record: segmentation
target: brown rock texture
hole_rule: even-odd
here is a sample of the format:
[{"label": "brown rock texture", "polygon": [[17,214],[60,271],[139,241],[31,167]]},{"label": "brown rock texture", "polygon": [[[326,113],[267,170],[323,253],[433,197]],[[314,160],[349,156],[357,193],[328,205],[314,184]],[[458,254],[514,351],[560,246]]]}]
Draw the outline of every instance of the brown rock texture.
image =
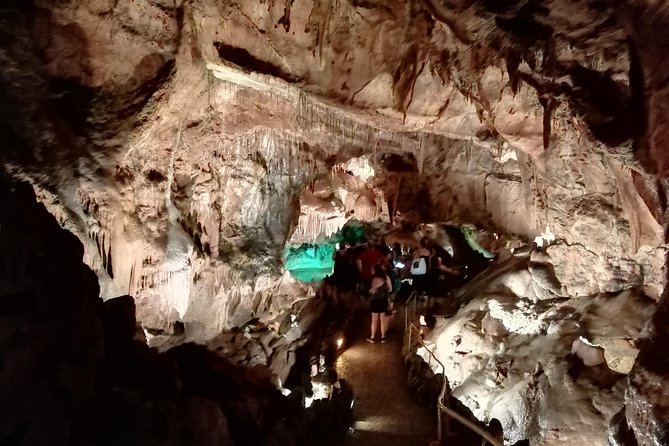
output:
[{"label": "brown rock texture", "polygon": [[[177,322],[185,325],[186,339],[204,341],[254,318],[272,319],[308,292],[285,273],[280,258],[285,243],[313,240],[331,231],[353,209],[369,218],[466,223],[529,241],[549,228],[562,242],[547,248],[559,287],[550,292],[562,296],[582,297],[640,287],[664,308],[665,225],[667,160],[665,155],[667,87],[667,1],[534,0],[495,2],[481,0],[367,1],[162,1],[100,0],[89,2],[35,0],[30,2],[11,1],[0,9],[2,164],[14,177],[29,181],[51,213],[83,242],[86,263],[97,273],[103,298],[133,295],[140,323],[147,329],[172,331]],[[631,374],[628,398],[655,400],[652,391],[668,370],[651,351],[666,338],[657,322]],[[665,394],[660,392],[656,403],[628,407],[628,421],[641,445],[666,423]],[[376,175],[366,180],[341,177],[340,166],[367,156]],[[393,155],[408,160],[401,174],[387,161]],[[309,213],[318,209],[323,215],[309,224]],[[350,205],[341,192],[357,197]]]},{"label": "brown rock texture", "polygon": [[[0,420],[0,443],[16,445],[182,445],[223,446],[237,444],[319,444],[344,432],[350,417],[352,395],[349,387],[334,376],[327,387],[331,391],[327,398],[321,396],[310,411],[303,406],[304,389],[297,385],[289,399],[280,393],[275,379],[266,368],[239,367],[203,346],[187,343],[161,353],[136,340],[135,300],[129,295],[101,301],[96,276],[82,261],[83,247],[74,235],[61,228],[41,204],[37,203],[30,185],[6,181],[0,174],[0,204],[5,212],[0,215],[0,349],[0,404],[6,409]],[[310,299],[311,311],[301,311],[298,328],[302,334],[312,332],[324,313],[321,300]],[[273,349],[283,352],[296,350],[285,337],[272,336]],[[300,347],[309,342],[321,344],[315,337],[300,336]]]}]

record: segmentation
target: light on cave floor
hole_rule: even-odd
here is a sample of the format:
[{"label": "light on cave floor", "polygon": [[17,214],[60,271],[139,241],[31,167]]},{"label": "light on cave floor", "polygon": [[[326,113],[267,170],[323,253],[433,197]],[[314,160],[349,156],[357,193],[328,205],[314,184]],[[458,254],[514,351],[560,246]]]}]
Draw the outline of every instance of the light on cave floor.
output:
[{"label": "light on cave floor", "polygon": [[337,349],[340,349],[344,344],[344,339],[342,338],[338,338],[336,342],[337,346]]},{"label": "light on cave floor", "polygon": [[582,336],[579,336],[579,340],[585,344],[591,347],[601,347],[601,345],[598,345],[591,342],[587,339]]},{"label": "light on cave floor", "polygon": [[389,417],[384,417],[374,416],[366,419],[362,420],[355,421],[353,428],[354,431],[360,431],[382,433],[396,433],[395,428],[397,428],[397,419],[389,419]]},{"label": "light on cave floor", "polygon": [[310,408],[315,400],[329,399],[332,394],[332,386],[320,382],[316,382],[312,381],[312,397],[305,396],[304,401],[304,408]]},{"label": "light on cave floor", "polygon": [[420,325],[424,326],[428,326],[427,325],[424,315],[421,315],[419,320],[420,324]]}]

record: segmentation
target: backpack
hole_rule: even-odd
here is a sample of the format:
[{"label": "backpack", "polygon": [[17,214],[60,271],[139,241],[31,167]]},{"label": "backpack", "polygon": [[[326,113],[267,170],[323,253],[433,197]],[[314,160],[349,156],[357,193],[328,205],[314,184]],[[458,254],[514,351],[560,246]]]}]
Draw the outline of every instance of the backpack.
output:
[{"label": "backpack", "polygon": [[412,263],[410,271],[412,275],[425,275],[427,272],[427,263],[424,257],[421,257],[412,262]]}]

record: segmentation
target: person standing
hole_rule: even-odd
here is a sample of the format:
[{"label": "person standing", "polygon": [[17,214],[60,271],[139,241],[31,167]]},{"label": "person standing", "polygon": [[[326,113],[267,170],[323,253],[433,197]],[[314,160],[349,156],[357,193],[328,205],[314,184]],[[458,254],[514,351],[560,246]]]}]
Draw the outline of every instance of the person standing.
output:
[{"label": "person standing", "polygon": [[448,294],[451,290],[451,283],[454,277],[459,276],[459,271],[455,268],[449,266],[452,262],[449,254],[443,250],[436,246],[432,246],[430,250],[431,254],[430,259],[430,265],[429,276],[430,286],[429,286],[431,295],[440,296]]},{"label": "person standing", "polygon": [[349,246],[348,242],[345,242],[340,245],[338,244],[337,248],[332,257],[334,261],[333,274],[334,283],[341,289],[347,289],[347,283],[350,279],[348,276],[349,271],[347,271],[348,253]]},{"label": "person standing", "polygon": [[411,266],[410,270],[412,278],[413,289],[422,294],[427,293],[428,281],[428,271],[430,252],[428,248],[427,239],[423,238],[420,242],[420,246],[413,252]]},{"label": "person standing", "polygon": [[381,265],[376,264],[373,269],[373,277],[372,277],[369,291],[370,295],[370,309],[371,315],[370,336],[367,340],[372,343],[377,342],[376,334],[380,325],[381,342],[385,342],[388,325],[388,318],[386,314],[389,310],[389,301],[388,296],[392,286],[390,279]]},{"label": "person standing", "polygon": [[388,332],[392,331],[396,311],[394,307],[394,303],[401,289],[402,285],[401,276],[393,261],[391,256],[389,254],[389,258],[384,268],[391,282],[391,288],[388,295],[389,307],[387,314],[388,320]]},{"label": "person standing", "polygon": [[374,248],[374,244],[370,241],[368,242],[366,250],[361,253],[356,262],[361,278],[361,293],[363,294],[367,293],[370,288],[371,282],[374,275],[374,268],[384,256],[379,251]]}]

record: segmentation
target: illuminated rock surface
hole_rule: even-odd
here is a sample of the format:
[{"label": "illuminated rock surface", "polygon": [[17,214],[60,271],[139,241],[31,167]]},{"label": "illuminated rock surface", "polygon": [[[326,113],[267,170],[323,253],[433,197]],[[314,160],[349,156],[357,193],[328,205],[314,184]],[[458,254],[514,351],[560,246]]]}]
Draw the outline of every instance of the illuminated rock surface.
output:
[{"label": "illuminated rock surface", "polygon": [[[601,293],[617,294],[633,289],[659,302],[658,311],[629,378],[625,421],[641,444],[666,444],[669,407],[665,383],[669,367],[660,351],[666,342],[664,289],[667,135],[667,8],[666,1],[503,2],[444,0],[367,2],[259,1],[134,2],[129,0],[10,2],[0,10],[3,50],[0,54],[2,165],[13,177],[29,181],[48,210],[83,243],[85,261],[97,275],[103,298],[133,295],[139,321],[146,330],[171,333],[184,326],[183,340],[209,341],[226,329],[243,325],[253,319],[274,320],[307,294],[308,288],[286,275],[280,258],[286,244],[316,240],[331,233],[354,212],[365,219],[390,219],[410,223],[440,221],[466,223],[530,241],[548,227],[560,241],[546,250],[556,283],[545,281],[530,268],[507,280],[508,290],[530,305],[514,311],[512,320],[530,318],[535,325],[522,328],[523,336],[535,336],[544,330],[536,315],[558,310],[555,301],[598,299]],[[614,370],[629,370],[633,351],[618,339],[602,339],[603,357]],[[608,406],[589,426],[601,433],[613,409]],[[518,428],[513,438],[542,435]],[[363,158],[375,171],[369,178]],[[493,304],[492,313],[505,313]]]},{"label": "illuminated rock surface", "polygon": [[446,366],[446,374],[454,396],[464,403],[477,418],[486,422],[497,418],[504,428],[506,442],[512,443],[528,438],[532,444],[606,444],[607,421],[622,407],[626,380],[638,351],[635,345],[644,335],[643,330],[655,307],[651,299],[631,291],[610,295],[576,297],[552,295],[537,277],[546,265],[528,263],[527,253],[499,264],[494,265],[462,290],[484,284],[476,290],[476,297],[451,318],[441,319],[426,339],[429,347]]}]

